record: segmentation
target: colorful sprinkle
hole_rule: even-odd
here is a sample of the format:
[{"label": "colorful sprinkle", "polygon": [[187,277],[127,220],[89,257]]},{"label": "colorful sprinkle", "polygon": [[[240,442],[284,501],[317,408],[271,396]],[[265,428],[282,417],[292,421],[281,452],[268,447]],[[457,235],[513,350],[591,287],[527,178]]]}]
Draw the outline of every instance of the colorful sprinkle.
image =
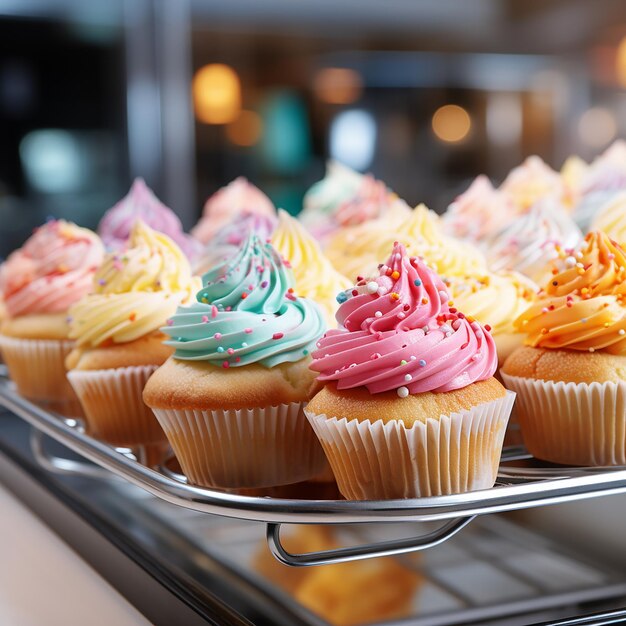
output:
[{"label": "colorful sprinkle", "polygon": [[283,338],[284,337],[284,333],[280,332],[276,333],[274,333],[272,337],[273,340],[279,340]]},{"label": "colorful sprinkle", "polygon": [[219,340],[222,338],[222,334],[218,332],[219,333],[215,333],[213,336],[214,339]]},{"label": "colorful sprinkle", "polygon": [[203,315],[201,318],[202,323],[208,323],[209,321],[209,317],[207,315]]},{"label": "colorful sprinkle", "polygon": [[422,367],[426,366],[426,361],[424,359],[420,359],[418,362],[418,364],[421,368]]},{"label": "colorful sprinkle", "polygon": [[392,272],[391,277],[392,279],[397,280],[400,276],[400,274],[397,270]]},{"label": "colorful sprinkle", "polygon": [[172,326],[174,322],[174,320],[173,319],[169,319],[165,321],[167,326]]},{"label": "colorful sprinkle", "polygon": [[269,284],[267,280],[265,280],[261,282],[260,285],[261,288],[266,288],[268,285]]},{"label": "colorful sprinkle", "polygon": [[229,362],[228,361],[224,361],[222,364],[222,366],[224,369],[228,369],[230,366]]},{"label": "colorful sprinkle", "polygon": [[417,279],[415,280],[414,281],[414,285],[418,287],[422,285],[422,281],[418,279]]},{"label": "colorful sprinkle", "polygon": [[219,353],[223,353],[225,350],[222,346],[218,346],[217,348],[217,352]]},{"label": "colorful sprinkle", "polygon": [[129,320],[132,322],[134,322],[136,319],[136,312],[132,312],[129,316]]},{"label": "colorful sprinkle", "polygon": [[347,296],[344,292],[340,292],[336,297],[336,301],[340,304],[341,304],[347,301],[348,297]]},{"label": "colorful sprinkle", "polygon": [[214,305],[212,305],[211,308],[211,317],[213,318],[217,317],[218,313],[218,308]]}]

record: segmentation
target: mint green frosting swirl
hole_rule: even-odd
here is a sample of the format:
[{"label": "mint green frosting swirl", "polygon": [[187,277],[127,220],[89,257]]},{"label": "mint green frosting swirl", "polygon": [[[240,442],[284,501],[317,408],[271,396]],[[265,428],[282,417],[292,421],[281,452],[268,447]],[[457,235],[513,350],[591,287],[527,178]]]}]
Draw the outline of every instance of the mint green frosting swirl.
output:
[{"label": "mint green frosting swirl", "polygon": [[308,355],[315,347],[316,342],[326,329],[321,311],[315,303],[303,298],[298,298],[293,294],[294,281],[292,273],[271,244],[262,242],[256,234],[250,234],[236,254],[207,272],[202,279],[203,287],[196,296],[197,302],[190,306],[180,307],[163,330],[170,338],[165,343],[175,348],[175,357],[182,360],[208,361],[223,367],[236,367],[256,363],[272,368],[280,363],[297,361]]}]

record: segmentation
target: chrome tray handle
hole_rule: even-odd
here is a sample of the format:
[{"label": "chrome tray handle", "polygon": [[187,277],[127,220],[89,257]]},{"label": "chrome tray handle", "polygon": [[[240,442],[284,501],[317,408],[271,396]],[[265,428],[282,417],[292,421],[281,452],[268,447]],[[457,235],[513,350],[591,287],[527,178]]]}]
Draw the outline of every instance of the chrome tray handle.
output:
[{"label": "chrome tray handle", "polygon": [[281,543],[280,535],[281,523],[267,523],[266,538],[270,551],[277,560],[286,565],[296,567],[326,565],[372,558],[404,554],[424,550],[441,544],[454,536],[471,522],[477,515],[452,519],[439,528],[420,536],[372,544],[300,554],[294,554],[287,551]]}]

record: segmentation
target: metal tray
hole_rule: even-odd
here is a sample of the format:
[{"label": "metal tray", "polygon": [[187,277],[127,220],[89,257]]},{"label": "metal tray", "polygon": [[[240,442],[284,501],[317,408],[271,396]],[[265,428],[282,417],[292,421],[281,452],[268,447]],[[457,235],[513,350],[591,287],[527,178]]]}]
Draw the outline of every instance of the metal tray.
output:
[{"label": "metal tray", "polygon": [[[243,495],[189,485],[183,476],[162,467],[147,468],[126,450],[120,451],[83,433],[75,420],[64,420],[21,397],[8,379],[0,379],[0,404],[33,426],[35,434],[44,433],[98,466],[168,502],[200,512],[267,523],[267,541],[275,557],[285,564],[297,566],[316,565],[412,552],[439,545],[457,533],[478,515],[516,510],[622,493],[626,493],[626,468],[576,468],[548,466],[525,467],[531,457],[518,448],[505,448],[496,486],[490,489],[461,494],[414,499],[376,501],[310,500],[271,496],[263,497]],[[438,528],[416,537],[307,554],[291,554],[281,545],[280,528],[282,523],[325,524],[364,523],[369,522],[444,522]],[[87,473],[94,476],[103,475],[98,469],[84,463],[46,457],[40,437],[34,439],[36,454],[50,470]]]}]

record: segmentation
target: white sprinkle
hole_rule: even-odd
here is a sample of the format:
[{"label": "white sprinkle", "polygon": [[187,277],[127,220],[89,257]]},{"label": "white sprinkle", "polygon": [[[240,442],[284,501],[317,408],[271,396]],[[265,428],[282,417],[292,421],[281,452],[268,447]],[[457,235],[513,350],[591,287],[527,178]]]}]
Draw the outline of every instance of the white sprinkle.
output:
[{"label": "white sprinkle", "polygon": [[399,261],[403,258],[402,257],[400,253],[396,253],[395,258],[395,259]]},{"label": "white sprinkle", "polygon": [[429,327],[427,325],[422,328],[422,329],[424,333],[428,333],[429,331]]},{"label": "white sprinkle", "polygon": [[371,281],[367,283],[366,288],[369,294],[374,294],[378,292],[379,287],[378,283],[374,281]]},{"label": "white sprinkle", "polygon": [[243,344],[241,344],[243,348],[244,348],[248,347],[248,343],[244,342],[241,343]]},{"label": "white sprinkle", "polygon": [[400,312],[397,314],[397,318],[403,320],[406,316],[404,312]]},{"label": "white sprinkle", "polygon": [[357,366],[357,364],[355,363],[353,363],[349,365],[349,368],[353,368]]},{"label": "white sprinkle", "polygon": [[409,359],[412,361],[414,361],[418,358],[414,355],[413,355],[409,357],[411,358]]},{"label": "white sprinkle", "polygon": [[618,334],[622,336],[626,334],[626,330],[622,329],[621,328],[618,332]]},{"label": "white sprinkle", "polygon": [[569,256],[565,259],[565,263],[567,267],[571,268],[575,266],[577,262],[575,257],[571,256]]},{"label": "white sprinkle", "polygon": [[410,382],[412,379],[412,375],[410,374],[406,374],[404,378],[405,382]]},{"label": "white sprinkle", "polygon": [[448,324],[445,323],[440,326],[440,330],[445,334],[452,333],[452,329],[451,328]]},{"label": "white sprinkle", "polygon": [[482,337],[484,336],[482,331],[479,330],[475,332],[475,334],[476,338],[480,339],[484,338]]},{"label": "white sprinkle", "polygon": [[403,386],[397,389],[397,394],[400,398],[404,398],[408,397],[409,393],[409,391],[407,387]]},{"label": "white sprinkle", "polygon": [[438,292],[441,300],[441,302],[445,302],[449,300],[449,294],[442,290]]},{"label": "white sprinkle", "polygon": [[375,315],[376,318],[381,318],[382,316],[382,312],[380,311],[376,311],[374,315]]},{"label": "white sprinkle", "polygon": [[591,347],[587,350],[591,353],[595,352],[595,349],[592,347]]}]

